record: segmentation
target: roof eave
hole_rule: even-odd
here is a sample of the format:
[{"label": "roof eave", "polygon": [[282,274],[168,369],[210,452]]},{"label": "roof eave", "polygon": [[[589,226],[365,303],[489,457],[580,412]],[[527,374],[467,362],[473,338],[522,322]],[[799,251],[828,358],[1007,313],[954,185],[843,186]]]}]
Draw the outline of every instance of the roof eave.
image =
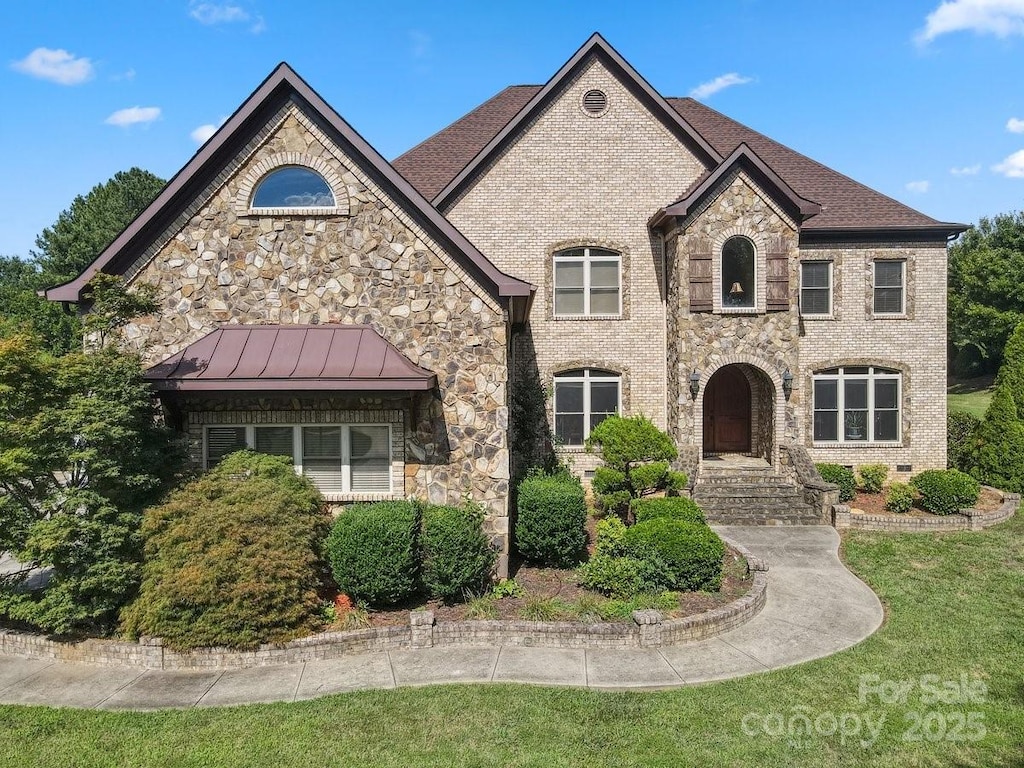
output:
[{"label": "roof eave", "polygon": [[947,239],[955,237],[969,229],[972,225],[948,222],[937,222],[933,224],[911,225],[890,225],[838,227],[804,228],[801,232],[801,239],[830,239],[849,238],[868,239],[874,237],[913,236],[936,238],[941,236]]},{"label": "roof eave", "polygon": [[346,391],[428,391],[436,387],[436,376],[432,376],[427,379],[419,378],[410,378],[383,380],[375,379],[345,380],[319,379],[247,380],[233,379],[205,379],[199,380],[146,378],[153,388],[162,392],[233,392]]}]

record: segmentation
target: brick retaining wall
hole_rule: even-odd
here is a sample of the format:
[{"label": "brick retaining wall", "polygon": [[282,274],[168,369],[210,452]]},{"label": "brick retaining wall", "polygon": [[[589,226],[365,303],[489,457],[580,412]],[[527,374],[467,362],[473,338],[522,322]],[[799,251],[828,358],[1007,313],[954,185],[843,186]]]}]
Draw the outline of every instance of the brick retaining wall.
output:
[{"label": "brick retaining wall", "polygon": [[875,515],[852,513],[848,505],[833,505],[833,524],[837,529],[850,528],[862,530],[898,532],[929,532],[978,531],[1006,521],[1014,515],[1020,504],[1020,495],[1002,492],[997,489],[989,489],[1001,494],[1003,500],[999,508],[991,511],[984,511],[975,509],[963,510],[956,514],[943,516]]}]

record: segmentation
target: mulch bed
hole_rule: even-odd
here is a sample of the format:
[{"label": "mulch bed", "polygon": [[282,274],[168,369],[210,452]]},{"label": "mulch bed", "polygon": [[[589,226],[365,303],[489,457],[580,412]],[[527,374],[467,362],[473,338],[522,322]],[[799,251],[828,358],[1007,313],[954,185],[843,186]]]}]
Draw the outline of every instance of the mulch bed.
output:
[{"label": "mulch bed", "polygon": [[[899,514],[888,511],[885,507],[885,493],[872,494],[861,492],[857,492],[853,500],[847,503],[854,514],[882,515],[896,517],[939,517],[916,506],[906,513]],[[1002,505],[1002,497],[1000,493],[987,488],[982,488],[981,493],[973,508],[983,511],[994,511]]]}]

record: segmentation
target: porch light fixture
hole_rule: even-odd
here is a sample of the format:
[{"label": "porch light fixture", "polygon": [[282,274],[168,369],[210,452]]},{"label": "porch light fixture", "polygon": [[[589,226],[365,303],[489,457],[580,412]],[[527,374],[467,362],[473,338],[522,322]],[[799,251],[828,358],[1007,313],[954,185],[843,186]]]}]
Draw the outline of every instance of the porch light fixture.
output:
[{"label": "porch light fixture", "polygon": [[738,296],[743,295],[744,291],[740,282],[734,282],[732,285],[729,293],[733,296]]},{"label": "porch light fixture", "polygon": [[700,373],[696,370],[691,372],[689,379],[689,387],[692,398],[695,400],[699,392]]},{"label": "porch light fixture", "polygon": [[787,367],[782,374],[782,384],[784,395],[788,400],[791,395],[793,386],[793,375]]}]

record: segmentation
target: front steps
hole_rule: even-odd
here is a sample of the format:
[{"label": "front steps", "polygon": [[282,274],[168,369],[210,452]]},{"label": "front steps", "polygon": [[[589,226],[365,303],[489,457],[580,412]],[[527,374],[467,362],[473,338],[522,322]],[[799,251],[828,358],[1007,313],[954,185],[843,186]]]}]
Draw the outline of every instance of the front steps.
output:
[{"label": "front steps", "polygon": [[768,464],[757,466],[750,462],[742,466],[709,466],[705,461],[699,472],[691,497],[702,507],[710,523],[733,525],[824,525],[818,510],[805,501],[803,488],[792,479],[776,475]]}]

